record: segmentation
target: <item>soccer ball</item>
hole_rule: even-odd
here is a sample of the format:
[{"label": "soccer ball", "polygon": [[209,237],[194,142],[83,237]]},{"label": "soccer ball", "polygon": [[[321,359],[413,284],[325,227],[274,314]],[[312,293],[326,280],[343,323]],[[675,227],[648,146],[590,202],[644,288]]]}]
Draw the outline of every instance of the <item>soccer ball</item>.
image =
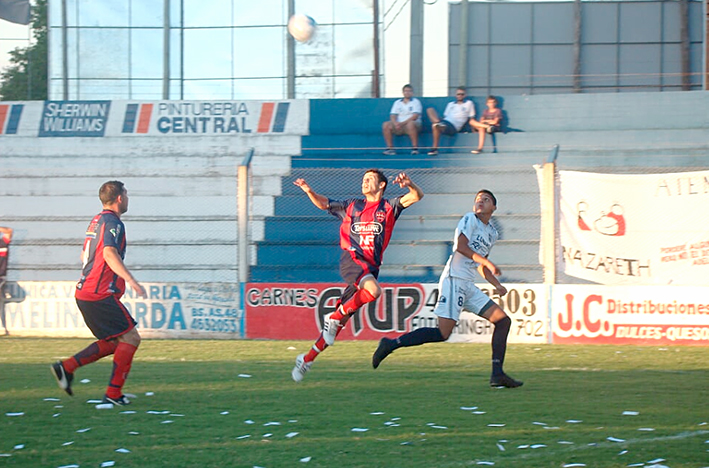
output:
[{"label": "soccer ball", "polygon": [[287,28],[292,37],[299,42],[306,42],[311,39],[315,31],[317,25],[312,17],[302,14],[295,14],[289,19]]}]

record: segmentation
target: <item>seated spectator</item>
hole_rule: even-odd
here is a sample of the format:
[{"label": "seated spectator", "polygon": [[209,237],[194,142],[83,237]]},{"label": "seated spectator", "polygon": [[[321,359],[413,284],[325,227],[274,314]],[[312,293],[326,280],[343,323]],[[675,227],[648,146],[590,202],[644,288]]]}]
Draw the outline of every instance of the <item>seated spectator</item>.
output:
[{"label": "seated spectator", "polygon": [[382,127],[382,131],[387,148],[383,154],[388,155],[395,155],[396,153],[393,147],[393,135],[401,136],[405,134],[410,137],[412,144],[412,155],[418,154],[418,136],[422,127],[422,105],[420,101],[413,97],[413,87],[409,84],[405,84],[402,89],[404,97],[394,102],[390,112],[390,120],[383,123]]},{"label": "seated spectator", "polygon": [[470,123],[472,128],[473,128],[478,132],[479,136],[478,148],[470,152],[474,154],[478,154],[482,152],[486,135],[499,131],[502,118],[502,112],[497,106],[497,99],[493,96],[488,96],[486,103],[487,108],[483,113],[482,117],[479,122],[471,119]]},{"label": "seated spectator", "polygon": [[427,153],[430,157],[438,154],[438,147],[441,134],[454,135],[459,132],[468,120],[474,118],[475,114],[475,109],[472,101],[466,99],[466,88],[461,86],[456,89],[456,100],[447,104],[442,120],[434,108],[427,108],[427,114],[432,123],[433,142],[431,150]]}]

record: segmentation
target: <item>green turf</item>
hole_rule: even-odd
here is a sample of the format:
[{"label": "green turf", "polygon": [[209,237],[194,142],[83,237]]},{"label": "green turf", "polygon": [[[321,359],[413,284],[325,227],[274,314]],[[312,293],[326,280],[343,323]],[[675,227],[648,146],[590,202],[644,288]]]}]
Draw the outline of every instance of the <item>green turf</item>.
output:
[{"label": "green turf", "polygon": [[[59,390],[49,372],[49,363],[82,349],[89,340],[1,338],[0,343],[0,449],[0,467],[56,467],[74,464],[84,467],[99,467],[102,462],[115,461],[115,467],[337,467],[465,467],[491,461],[497,467],[562,467],[567,464],[584,464],[588,467],[621,467],[665,458],[658,464],[676,468],[709,467],[709,347],[672,347],[509,345],[506,367],[510,374],[525,381],[524,388],[509,390],[489,389],[489,345],[437,344],[396,351],[375,372],[369,363],[375,342],[341,342],[324,352],[301,384],[292,383],[290,373],[296,353],[308,350],[310,342],[236,341],[143,341],[124,391],[138,395],[129,409],[136,414],[121,414],[122,409],[98,410],[86,400],[102,397],[112,363],[108,359],[80,369],[76,374],[74,399]],[[479,415],[460,407],[478,407]],[[7,412],[24,412],[23,416],[9,417]],[[167,411],[171,414],[150,414],[146,411]],[[623,415],[623,411],[636,411],[638,416]],[[353,432],[352,428],[367,428],[367,432]],[[119,448],[129,449],[131,453],[116,453]],[[50,396],[62,401],[43,401]]]}]

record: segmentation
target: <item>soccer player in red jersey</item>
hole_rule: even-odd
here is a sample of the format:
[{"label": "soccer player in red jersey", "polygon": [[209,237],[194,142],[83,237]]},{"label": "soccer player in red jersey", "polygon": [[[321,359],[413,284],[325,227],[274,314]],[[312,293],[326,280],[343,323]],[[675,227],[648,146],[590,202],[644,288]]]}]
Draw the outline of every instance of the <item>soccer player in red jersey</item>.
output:
[{"label": "soccer player in red jersey", "polygon": [[368,169],[363,177],[361,191],[365,198],[354,198],[346,200],[332,200],[315,192],[304,179],[300,178],[293,183],[304,191],[315,206],[341,219],[340,236],[340,246],[343,250],[340,262],[340,274],[348,285],[339,300],[337,310],[325,318],[322,332],[308,353],[299,355],[291,377],[297,382],[301,381],[319,353],[334,343],[336,337],[342,327],[361,306],[377,299],[381,294],[381,288],[378,282],[379,270],[384,252],[389,242],[396,221],[403,210],[420,200],[424,195],[421,189],[403,172],[399,173],[393,182],[402,188],[406,188],[410,191],[402,196],[387,199],[383,198],[388,182],[387,178],[379,169]]},{"label": "soccer player in red jersey", "polygon": [[9,334],[6,324],[6,319],[4,305],[5,307],[5,290],[6,278],[9,256],[9,246],[12,240],[13,230],[12,228],[0,227],[0,316],[5,333],[5,336]]},{"label": "soccer player in red jersey", "polygon": [[103,211],[95,216],[88,226],[81,257],[83,265],[82,275],[76,287],[75,298],[87,326],[98,340],[72,357],[52,364],[51,370],[60,388],[73,395],[71,386],[74,372],[81,367],[113,353],[113,371],[103,402],[123,406],[131,402],[123,395],[122,389],[131,367],[133,357],[141,341],[135,321],[120,300],[125,290],[125,282],[129,284],[139,297],[146,297],[146,291],[135,279],[123,262],[126,249],[125,227],[119,217],[127,211],[129,198],[123,183],[118,181],[110,181],[103,184],[99,191],[99,198],[103,205]]}]

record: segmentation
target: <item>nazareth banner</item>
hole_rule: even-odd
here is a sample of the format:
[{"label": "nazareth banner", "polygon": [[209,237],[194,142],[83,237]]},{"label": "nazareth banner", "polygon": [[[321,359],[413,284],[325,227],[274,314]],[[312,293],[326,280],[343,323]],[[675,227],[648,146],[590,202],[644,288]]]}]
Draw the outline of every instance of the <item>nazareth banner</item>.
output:
[{"label": "nazareth banner", "polygon": [[559,171],[559,204],[560,208],[559,233],[561,252],[561,268],[566,274],[602,284],[654,285],[709,285],[709,171],[636,175],[618,175],[565,171]]},{"label": "nazareth banner", "polygon": [[[243,315],[238,308],[238,285],[222,283],[142,283],[147,293],[147,298],[138,298],[129,286],[121,300],[136,320],[141,336],[149,338],[242,338],[243,325],[242,321]],[[7,327],[11,335],[22,336],[92,337],[74,300],[75,282],[60,281],[56,282],[24,282],[10,283],[8,289],[12,297],[5,305]]]},{"label": "nazareth banner", "polygon": [[[321,329],[324,316],[334,311],[336,303],[344,288],[341,284],[320,283],[314,284],[266,283],[247,283],[245,290],[244,303],[245,304],[246,338],[267,339],[309,340],[316,338]],[[378,300],[362,307],[350,320],[338,336],[338,340],[378,340],[383,337],[394,337],[421,327],[437,327],[437,319],[433,312],[438,296],[437,284],[382,284],[383,293]],[[542,285],[507,284],[508,294],[503,297],[494,294],[492,287],[480,285],[483,291],[505,309],[513,321],[508,342],[517,343],[546,343],[549,336],[546,287]],[[489,343],[494,327],[488,321],[473,314],[464,312],[449,341]]]},{"label": "nazareth banner", "polygon": [[627,344],[650,345],[709,345],[709,288],[670,286],[660,288],[649,286],[621,286],[615,287],[595,285],[554,285],[552,292],[552,318],[553,342],[564,344]]}]

